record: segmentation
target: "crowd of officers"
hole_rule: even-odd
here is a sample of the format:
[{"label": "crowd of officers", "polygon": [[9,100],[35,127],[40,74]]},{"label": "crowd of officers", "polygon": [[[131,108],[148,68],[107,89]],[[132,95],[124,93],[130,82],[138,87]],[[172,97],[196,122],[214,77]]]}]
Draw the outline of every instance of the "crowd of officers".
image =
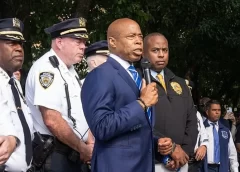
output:
[{"label": "crowd of officers", "polygon": [[[235,136],[234,127],[236,123],[228,113],[226,119],[233,120],[231,129],[225,125],[225,121],[221,117],[221,104],[216,100],[202,100],[197,111],[192,99],[188,83],[183,79],[175,75],[167,66],[169,58],[168,42],[164,35],[157,33],[152,33],[143,38],[139,25],[134,21],[128,18],[118,19],[111,23],[107,31],[107,41],[103,40],[86,47],[88,37],[85,18],[78,18],[68,19],[46,28],[45,32],[51,36],[51,49],[38,59],[32,66],[26,79],[24,95],[19,81],[14,73],[22,68],[24,57],[23,45],[25,41],[23,34],[23,22],[16,18],[0,19],[0,141],[0,172],[35,172],[69,172],[167,172],[171,171],[190,172],[238,172],[237,153],[232,135]],[[81,62],[85,55],[88,65],[89,73],[85,80],[80,79],[73,65]],[[150,64],[151,83],[147,85],[144,79],[144,74],[139,63],[141,57],[146,58]]]}]

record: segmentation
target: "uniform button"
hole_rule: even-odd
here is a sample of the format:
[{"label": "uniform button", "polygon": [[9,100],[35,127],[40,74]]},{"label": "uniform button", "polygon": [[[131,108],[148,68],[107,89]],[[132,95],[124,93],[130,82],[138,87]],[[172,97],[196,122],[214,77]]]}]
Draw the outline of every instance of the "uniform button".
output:
[{"label": "uniform button", "polygon": [[149,153],[151,153],[151,149],[149,149]]}]

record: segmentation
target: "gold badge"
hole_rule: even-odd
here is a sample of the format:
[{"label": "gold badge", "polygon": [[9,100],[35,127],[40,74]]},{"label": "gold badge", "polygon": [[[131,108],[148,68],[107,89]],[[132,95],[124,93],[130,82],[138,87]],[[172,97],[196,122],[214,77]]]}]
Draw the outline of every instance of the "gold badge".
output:
[{"label": "gold badge", "polygon": [[81,17],[79,19],[79,26],[82,27],[86,27],[86,19],[85,19]]},{"label": "gold badge", "polygon": [[177,94],[181,95],[182,93],[182,89],[179,83],[175,82],[171,82],[171,85],[173,89]]},{"label": "gold badge", "polygon": [[21,28],[20,27],[20,22],[17,18],[13,18],[13,27]]},{"label": "gold badge", "polygon": [[47,89],[52,83],[54,79],[54,74],[49,72],[41,72],[39,75],[39,81],[41,85],[44,89]]}]

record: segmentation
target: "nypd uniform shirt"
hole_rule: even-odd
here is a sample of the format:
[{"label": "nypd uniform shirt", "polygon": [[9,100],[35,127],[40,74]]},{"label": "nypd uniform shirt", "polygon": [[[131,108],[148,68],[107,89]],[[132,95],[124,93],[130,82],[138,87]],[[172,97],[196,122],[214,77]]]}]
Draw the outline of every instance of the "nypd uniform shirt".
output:
[{"label": "nypd uniform shirt", "polygon": [[[228,133],[231,135],[225,134],[227,135],[223,135],[223,133],[221,134],[225,137],[231,137],[229,138],[228,149],[228,156],[229,156],[231,172],[238,172],[238,164],[236,148],[235,147],[231,133],[231,132]],[[210,126],[208,127],[206,127],[206,129],[209,135],[209,143],[207,149],[207,158],[208,164],[214,164],[214,142],[213,129],[210,121],[208,119],[208,122]],[[218,133],[219,128],[219,124],[217,121],[215,127]],[[221,156],[221,151],[220,154]]]},{"label": "nypd uniform shirt", "polygon": [[[17,172],[26,171],[28,167],[24,157],[26,157],[25,153],[25,149],[24,134],[21,122],[19,118],[15,104],[14,99],[11,88],[11,85],[7,82],[9,82],[10,78],[6,72],[1,68],[0,69],[0,111],[1,109],[0,118],[0,135],[6,135],[4,136],[11,135],[16,136],[19,140],[21,142],[19,142],[17,147],[11,155],[7,162],[6,161],[6,166],[5,170],[8,171],[12,171]],[[33,124],[31,116],[29,112],[30,112],[27,106],[24,102],[20,95],[19,97],[21,101],[22,109],[29,127],[31,133],[33,133]],[[22,90],[20,84],[17,80],[15,80],[18,88],[22,94]]]},{"label": "nypd uniform shirt", "polygon": [[[63,77],[67,81],[71,105],[71,115],[76,121],[76,129],[78,132],[74,131],[78,137],[86,141],[88,136],[87,132],[88,126],[83,113],[82,107],[82,103],[80,97],[81,88],[79,83],[76,78],[78,76],[73,66],[72,65],[69,69],[56,54],[52,48],[50,51],[45,54],[38,60],[34,63],[29,72],[26,83],[26,99],[33,117],[34,129],[35,133],[37,131],[44,134],[52,135],[44,123],[41,112],[39,110],[39,106],[41,106],[58,111],[67,122],[71,128],[73,128],[73,124],[72,120],[68,118],[68,111],[67,102],[64,84],[64,80],[62,78],[58,69],[53,67],[49,60],[49,57],[55,55],[59,62],[59,68]],[[78,133],[79,131],[81,135]]]}]

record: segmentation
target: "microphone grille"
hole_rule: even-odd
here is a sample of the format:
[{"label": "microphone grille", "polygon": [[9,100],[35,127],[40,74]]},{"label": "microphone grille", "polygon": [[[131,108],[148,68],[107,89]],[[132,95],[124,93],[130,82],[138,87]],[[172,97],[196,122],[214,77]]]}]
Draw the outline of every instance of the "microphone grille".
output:
[{"label": "microphone grille", "polygon": [[147,60],[149,59],[143,58],[141,61],[141,67],[145,69],[146,68],[150,68],[151,67],[151,63]]}]

